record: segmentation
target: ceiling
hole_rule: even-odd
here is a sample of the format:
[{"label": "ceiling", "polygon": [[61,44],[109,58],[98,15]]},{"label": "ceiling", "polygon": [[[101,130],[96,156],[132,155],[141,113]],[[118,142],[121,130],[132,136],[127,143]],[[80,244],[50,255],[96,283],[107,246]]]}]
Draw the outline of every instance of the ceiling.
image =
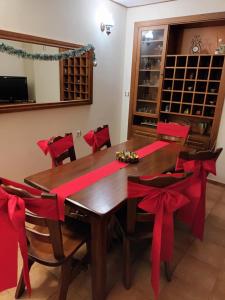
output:
[{"label": "ceiling", "polygon": [[133,7],[139,6],[148,5],[159,3],[166,2],[177,1],[175,0],[111,0],[114,2],[122,5],[128,8]]}]

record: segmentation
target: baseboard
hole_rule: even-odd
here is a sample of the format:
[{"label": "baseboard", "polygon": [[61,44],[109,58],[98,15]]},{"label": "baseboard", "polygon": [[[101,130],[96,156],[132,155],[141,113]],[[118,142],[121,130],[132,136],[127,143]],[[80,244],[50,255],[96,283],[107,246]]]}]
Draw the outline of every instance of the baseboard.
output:
[{"label": "baseboard", "polygon": [[208,182],[213,184],[216,185],[220,186],[225,187],[225,184],[211,179],[207,179]]}]

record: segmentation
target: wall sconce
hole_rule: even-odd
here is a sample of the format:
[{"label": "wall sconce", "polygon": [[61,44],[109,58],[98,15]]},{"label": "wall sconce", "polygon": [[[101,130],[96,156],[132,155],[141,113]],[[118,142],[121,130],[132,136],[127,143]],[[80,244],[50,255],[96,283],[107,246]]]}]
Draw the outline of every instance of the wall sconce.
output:
[{"label": "wall sconce", "polygon": [[101,23],[100,26],[100,28],[102,32],[106,31],[106,34],[109,35],[110,35],[111,31],[111,30],[113,26],[112,24],[107,24]]},{"label": "wall sconce", "polygon": [[97,15],[97,19],[98,25],[100,22],[100,28],[103,33],[105,31],[107,35],[111,35],[110,34],[114,25],[114,21],[112,15],[105,7],[102,7],[98,10]]}]

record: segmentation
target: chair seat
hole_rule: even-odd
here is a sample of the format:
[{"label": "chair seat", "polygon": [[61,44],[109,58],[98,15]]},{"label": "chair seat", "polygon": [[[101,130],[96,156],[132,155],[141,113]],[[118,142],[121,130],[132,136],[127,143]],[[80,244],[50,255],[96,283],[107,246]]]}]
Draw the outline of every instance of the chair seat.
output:
[{"label": "chair seat", "polygon": [[[58,259],[54,257],[52,245],[41,241],[36,239],[33,239],[31,235],[30,240],[29,238],[30,243],[28,247],[28,253],[30,258],[43,264],[50,266],[56,266],[61,265],[64,261],[70,257],[85,243],[86,243],[89,235],[89,228],[87,224],[84,224],[78,221],[78,222],[72,221],[74,222],[68,225],[66,223],[61,226],[62,233],[62,237],[64,253],[64,257]],[[36,226],[32,229],[39,232],[49,234],[45,227],[40,226]]]},{"label": "chair seat", "polygon": [[[136,231],[129,234],[127,231],[127,226],[126,211],[124,210],[120,210],[120,211],[117,215],[117,219],[118,219],[124,233],[127,239],[128,238],[129,240],[146,239],[151,239],[154,225],[154,215],[152,214],[145,214],[145,219],[148,219],[148,221],[136,223],[135,230]],[[137,209],[138,212],[142,212],[144,211],[138,208]]]},{"label": "chair seat", "polygon": [[151,239],[153,234],[153,232],[154,220],[153,222],[145,223],[139,223],[136,225],[135,232],[130,235],[129,234],[128,232],[127,237],[127,238],[131,240],[135,240],[140,239],[138,240],[145,239]]}]

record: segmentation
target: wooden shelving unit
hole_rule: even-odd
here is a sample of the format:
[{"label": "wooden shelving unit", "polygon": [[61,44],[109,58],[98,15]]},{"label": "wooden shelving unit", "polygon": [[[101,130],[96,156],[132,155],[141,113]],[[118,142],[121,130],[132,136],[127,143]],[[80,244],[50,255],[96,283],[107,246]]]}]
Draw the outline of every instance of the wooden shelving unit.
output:
[{"label": "wooden shelving unit", "polygon": [[[80,57],[76,57],[63,60],[60,65],[61,83],[61,101],[69,101],[74,100],[83,102],[92,101],[93,71],[92,73],[93,68],[92,59],[92,54],[93,53],[89,52]],[[60,49],[65,50],[66,49]]]},{"label": "wooden shelving unit", "polygon": [[185,115],[199,117],[209,119],[214,119],[218,93],[220,87],[222,71],[224,63],[224,55],[186,55],[188,56],[180,55],[169,55],[166,57],[165,76],[163,83],[161,106],[160,113],[176,113],[180,115]]},{"label": "wooden shelving unit", "polygon": [[[135,24],[134,45],[133,57],[131,95],[128,136],[137,135],[143,135],[156,136],[156,129],[158,121],[171,122],[176,122],[184,124],[189,124],[191,128],[189,143],[192,146],[199,149],[206,149],[214,145],[217,137],[223,104],[225,96],[225,65],[224,60],[225,56],[221,54],[215,56],[214,52],[217,46],[217,41],[215,35],[225,39],[225,16],[221,16],[217,14],[207,16],[198,16],[168,19],[161,26],[159,21],[140,22]],[[192,54],[190,49],[191,39],[196,33],[205,38],[205,41],[211,46],[205,46],[201,53],[196,54]]]}]

